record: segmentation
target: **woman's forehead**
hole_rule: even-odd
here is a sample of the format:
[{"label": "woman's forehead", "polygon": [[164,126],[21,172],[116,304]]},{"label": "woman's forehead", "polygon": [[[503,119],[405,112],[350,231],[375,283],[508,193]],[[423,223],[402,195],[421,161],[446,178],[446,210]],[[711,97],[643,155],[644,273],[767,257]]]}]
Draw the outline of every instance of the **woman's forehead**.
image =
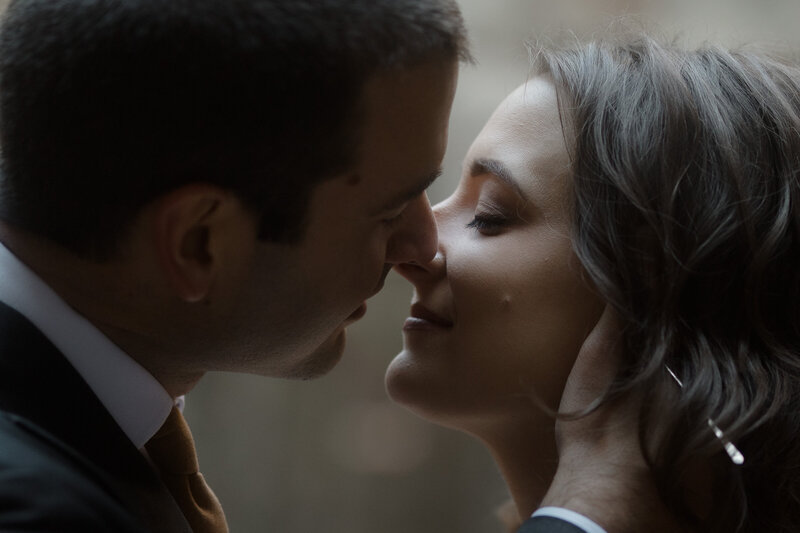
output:
[{"label": "woman's forehead", "polygon": [[569,168],[569,158],[561,124],[554,85],[548,78],[541,77],[532,79],[515,90],[500,104],[470,149],[464,165],[465,172],[472,168],[475,161],[486,160],[497,161],[517,176],[523,189],[532,187],[549,189],[556,185],[553,180],[561,181]]}]

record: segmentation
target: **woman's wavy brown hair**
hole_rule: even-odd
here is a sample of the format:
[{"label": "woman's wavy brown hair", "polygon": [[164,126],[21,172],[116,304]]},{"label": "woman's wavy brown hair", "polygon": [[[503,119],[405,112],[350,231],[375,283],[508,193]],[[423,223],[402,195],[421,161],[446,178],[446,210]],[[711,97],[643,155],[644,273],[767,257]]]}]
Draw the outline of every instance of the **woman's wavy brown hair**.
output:
[{"label": "woman's wavy brown hair", "polygon": [[[692,51],[641,36],[623,41],[598,41],[567,47],[540,47],[534,51],[538,73],[550,76],[555,83],[573,167],[574,248],[592,282],[624,322],[624,361],[616,383],[622,389],[643,391],[642,446],[663,499],[687,524],[703,531],[797,532],[800,524],[800,72],[795,64],[754,51],[731,51],[709,45]],[[686,505],[684,476],[696,458],[711,458],[715,466],[714,501],[710,515],[699,516]],[[707,423],[712,418],[745,455],[745,464],[736,467],[727,458]],[[681,390],[666,370],[667,366],[684,382]]]}]

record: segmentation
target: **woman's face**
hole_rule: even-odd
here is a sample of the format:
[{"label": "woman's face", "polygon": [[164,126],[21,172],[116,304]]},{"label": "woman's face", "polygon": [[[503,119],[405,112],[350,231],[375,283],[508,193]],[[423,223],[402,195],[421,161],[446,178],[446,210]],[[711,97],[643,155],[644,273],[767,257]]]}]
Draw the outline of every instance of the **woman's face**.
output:
[{"label": "woman's face", "polygon": [[533,394],[550,407],[556,409],[567,377],[582,343],[602,313],[603,304],[582,277],[581,267],[571,248],[569,202],[570,189],[569,162],[558,111],[554,85],[546,78],[535,78],[516,90],[499,106],[468,152],[460,185],[452,195],[434,208],[439,234],[438,255],[429,264],[402,264],[396,270],[415,285],[411,314],[404,326],[404,349],[392,362],[387,373],[387,387],[392,398],[435,422],[462,429],[479,431],[482,424],[502,423],[508,416],[540,416],[530,399]]}]

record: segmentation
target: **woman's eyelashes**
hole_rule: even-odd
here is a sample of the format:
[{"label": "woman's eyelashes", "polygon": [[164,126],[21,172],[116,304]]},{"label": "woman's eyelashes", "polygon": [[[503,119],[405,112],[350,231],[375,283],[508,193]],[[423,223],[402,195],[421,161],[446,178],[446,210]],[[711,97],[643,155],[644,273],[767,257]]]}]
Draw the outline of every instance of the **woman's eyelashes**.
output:
[{"label": "woman's eyelashes", "polygon": [[496,207],[481,203],[477,207],[472,220],[465,227],[475,230],[484,235],[497,235],[505,228],[511,224],[512,220],[504,211]]},{"label": "woman's eyelashes", "polygon": [[471,222],[466,225],[467,228],[476,230],[485,235],[494,235],[499,233],[504,227],[508,225],[507,217],[495,215],[486,215],[476,214]]}]

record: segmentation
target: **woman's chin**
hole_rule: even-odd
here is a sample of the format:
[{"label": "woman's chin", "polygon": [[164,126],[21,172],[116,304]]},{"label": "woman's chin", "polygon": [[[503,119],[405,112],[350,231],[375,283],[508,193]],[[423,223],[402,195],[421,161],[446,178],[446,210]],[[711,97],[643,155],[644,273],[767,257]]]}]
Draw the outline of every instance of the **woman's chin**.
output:
[{"label": "woman's chin", "polygon": [[388,396],[396,403],[410,410],[418,416],[435,424],[458,429],[452,422],[454,411],[458,411],[457,403],[452,386],[437,379],[434,370],[416,360],[408,352],[403,351],[394,358],[387,369],[385,376],[385,385]]},{"label": "woman's chin", "polygon": [[421,360],[408,351],[404,350],[394,358],[387,369],[385,376],[385,386],[389,397],[396,403],[406,408],[418,416],[434,424],[460,431],[473,434],[489,420],[495,419],[499,414],[495,405],[471,383],[461,383],[453,373],[437,367],[435,361]]},{"label": "woman's chin", "polygon": [[426,404],[423,400],[426,396],[430,396],[429,386],[426,386],[421,374],[423,374],[414,362],[410,361],[407,353],[403,351],[393,359],[386,370],[385,379],[385,387],[388,395],[394,402],[417,412],[415,408],[419,403]]}]

